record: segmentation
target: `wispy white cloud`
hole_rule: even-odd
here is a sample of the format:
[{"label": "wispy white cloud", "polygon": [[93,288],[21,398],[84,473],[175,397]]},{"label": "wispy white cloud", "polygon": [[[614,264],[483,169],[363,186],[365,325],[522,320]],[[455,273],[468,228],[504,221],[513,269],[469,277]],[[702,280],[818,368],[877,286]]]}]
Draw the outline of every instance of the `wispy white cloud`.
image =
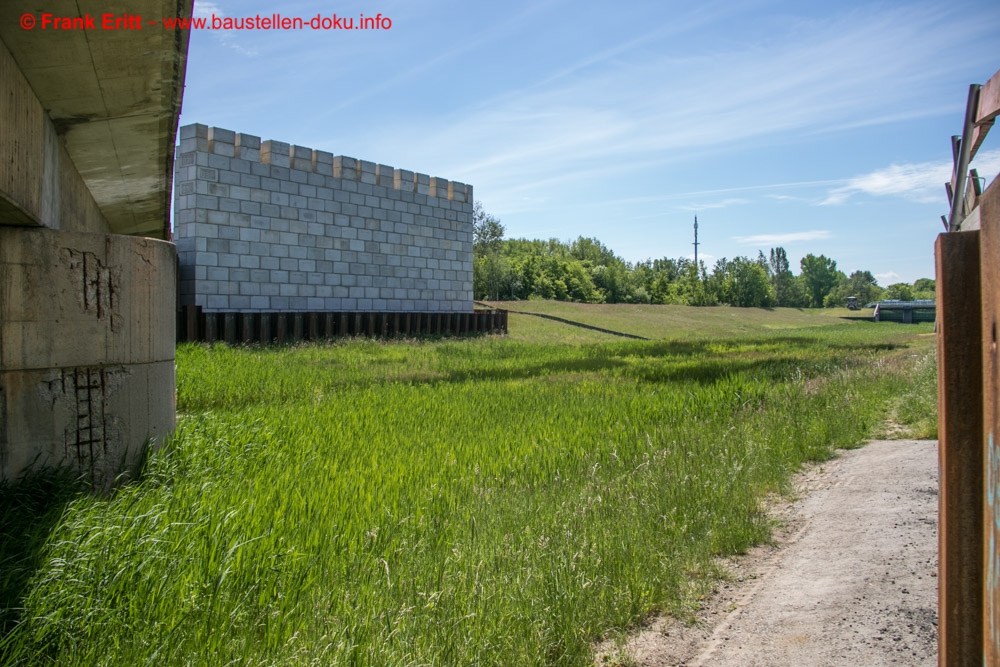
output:
[{"label": "wispy white cloud", "polygon": [[[902,10],[858,10],[827,19],[786,26],[771,39],[733,41],[728,48],[676,51],[655,33],[625,40],[593,57],[554,71],[541,70],[537,79],[488,99],[478,99],[441,123],[441,130],[429,132],[423,118],[364,139],[416,162],[419,156],[435,156],[440,171],[489,188],[493,201],[533,192],[555,194],[550,178],[555,173],[565,186],[590,184],[601,170],[640,173],[689,160],[692,156],[723,152],[743,143],[773,137],[781,143],[791,137],[861,123],[898,121],[900,107],[908,118],[940,114],[943,109],[922,104],[924,94],[948,78],[951,71],[926,50],[923,36],[938,29],[944,10],[928,4]],[[838,191],[830,203],[852,191]],[[884,58],[887,49],[896,55]]]},{"label": "wispy white cloud", "polygon": [[709,203],[702,203],[676,206],[681,210],[698,212],[702,210],[719,209],[726,208],[731,206],[750,203],[750,200],[741,198],[728,198],[720,201]]},{"label": "wispy white cloud", "polygon": [[[922,203],[931,203],[940,202],[947,205],[944,184],[950,181],[953,167],[951,161],[940,161],[911,164],[897,164],[849,179],[844,186],[830,190],[826,198],[820,205],[831,205],[842,204],[855,195],[864,194],[874,196],[896,196]],[[982,152],[978,155],[971,166],[977,169],[982,177],[989,179],[1000,170],[1000,150]]]},{"label": "wispy white cloud", "polygon": [[895,271],[890,271],[883,273],[877,273],[873,274],[876,279],[881,286],[887,286],[891,284],[897,283],[902,279]]},{"label": "wispy white cloud", "polygon": [[813,231],[776,234],[764,234],[748,236],[737,236],[732,238],[739,243],[746,245],[762,246],[787,244],[807,241],[822,240],[832,238],[832,232],[825,230],[811,230]]},{"label": "wispy white cloud", "polygon": [[[243,46],[234,36],[234,31],[226,30],[216,30],[211,32],[215,39],[224,46],[234,50],[244,55],[252,57],[257,55],[257,50]],[[226,11],[216,3],[199,0],[194,4],[193,13],[194,17],[210,18],[214,15],[216,17],[223,18],[227,16]]]}]

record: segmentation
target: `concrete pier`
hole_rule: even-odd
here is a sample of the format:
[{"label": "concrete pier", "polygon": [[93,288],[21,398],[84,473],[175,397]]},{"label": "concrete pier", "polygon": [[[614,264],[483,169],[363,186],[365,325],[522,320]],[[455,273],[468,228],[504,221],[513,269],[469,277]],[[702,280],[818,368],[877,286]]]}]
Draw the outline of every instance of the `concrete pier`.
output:
[{"label": "concrete pier", "polygon": [[[0,7],[0,176],[0,481],[14,481],[31,469],[62,467],[78,472],[98,489],[108,488],[121,473],[135,469],[149,445],[159,442],[174,429],[174,345],[177,273],[175,247],[168,240],[171,173],[189,35],[167,31],[42,30],[38,6],[15,0]],[[132,5],[134,13],[152,16],[191,15],[191,1],[139,0]],[[78,2],[53,0],[43,10],[56,17],[81,17]]]}]

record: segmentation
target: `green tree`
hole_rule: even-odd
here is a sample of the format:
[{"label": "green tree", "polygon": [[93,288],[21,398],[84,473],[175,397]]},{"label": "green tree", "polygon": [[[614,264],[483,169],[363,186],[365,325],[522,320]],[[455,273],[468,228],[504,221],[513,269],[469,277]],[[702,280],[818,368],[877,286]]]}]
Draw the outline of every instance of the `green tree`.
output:
[{"label": "green tree", "polygon": [[860,270],[852,273],[848,279],[850,293],[846,296],[856,296],[861,303],[864,304],[876,301],[880,299],[883,291],[870,271],[861,271]]},{"label": "green tree", "polygon": [[823,307],[825,297],[837,283],[838,274],[844,275],[837,271],[836,262],[822,255],[818,257],[808,253],[800,262],[801,276],[810,299],[810,306],[815,307]]},{"label": "green tree", "polygon": [[499,219],[487,213],[484,209],[481,202],[477,200],[474,204],[473,215],[473,257],[482,257],[492,252],[499,252],[503,244],[503,237],[506,229]]},{"label": "green tree", "polygon": [[726,301],[731,305],[741,307],[770,307],[772,303],[772,296],[770,282],[765,268],[761,261],[755,261],[745,257],[736,257],[726,266],[725,293],[727,297]]},{"label": "green tree", "polygon": [[498,299],[506,283],[510,283],[511,271],[508,263],[502,255],[504,227],[499,220],[485,211],[480,201],[475,201],[473,213],[473,290],[475,298],[485,298]]},{"label": "green tree", "polygon": [[770,249],[769,263],[771,272],[771,280],[774,297],[775,305],[781,307],[800,305],[794,300],[794,277],[792,273],[785,249],[780,247]]},{"label": "green tree", "polygon": [[914,299],[927,299],[932,300],[936,298],[936,285],[935,280],[927,278],[921,278],[914,282],[913,287]]},{"label": "green tree", "polygon": [[914,301],[913,287],[905,283],[896,283],[887,287],[883,296],[884,299],[889,300]]}]

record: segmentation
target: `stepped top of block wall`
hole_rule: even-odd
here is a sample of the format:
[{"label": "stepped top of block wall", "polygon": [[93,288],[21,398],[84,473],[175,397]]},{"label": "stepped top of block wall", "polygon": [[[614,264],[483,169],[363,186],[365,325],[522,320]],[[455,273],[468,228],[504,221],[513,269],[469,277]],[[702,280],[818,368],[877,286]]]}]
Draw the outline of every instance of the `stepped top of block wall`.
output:
[{"label": "stepped top of block wall", "polygon": [[263,141],[259,137],[201,124],[190,124],[180,128],[180,153],[202,152],[349,180],[471,204],[473,200],[473,189],[471,185],[345,156],[336,156],[328,152],[272,140]]}]

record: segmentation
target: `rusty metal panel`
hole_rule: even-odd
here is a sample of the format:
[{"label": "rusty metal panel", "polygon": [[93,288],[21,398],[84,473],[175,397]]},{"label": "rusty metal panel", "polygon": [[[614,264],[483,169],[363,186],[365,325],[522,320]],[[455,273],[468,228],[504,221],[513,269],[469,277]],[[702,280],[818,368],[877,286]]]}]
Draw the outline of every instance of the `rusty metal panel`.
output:
[{"label": "rusty metal panel", "polygon": [[939,463],[940,467],[939,520],[939,665],[979,665],[982,645],[982,520],[983,514],[982,455],[983,427],[980,269],[980,231],[941,234],[935,243],[938,328]]},{"label": "rusty metal panel", "polygon": [[997,71],[982,87],[976,117],[976,128],[973,135],[972,155],[975,153],[982,144],[985,137],[998,116],[1000,116],[1000,71]]},{"label": "rusty metal panel", "polygon": [[981,230],[982,347],[983,373],[984,481],[985,485],[983,527],[985,574],[983,594],[983,665],[1000,665],[1000,353],[998,349],[998,328],[1000,324],[1000,180],[995,180],[982,197],[980,206]]}]

